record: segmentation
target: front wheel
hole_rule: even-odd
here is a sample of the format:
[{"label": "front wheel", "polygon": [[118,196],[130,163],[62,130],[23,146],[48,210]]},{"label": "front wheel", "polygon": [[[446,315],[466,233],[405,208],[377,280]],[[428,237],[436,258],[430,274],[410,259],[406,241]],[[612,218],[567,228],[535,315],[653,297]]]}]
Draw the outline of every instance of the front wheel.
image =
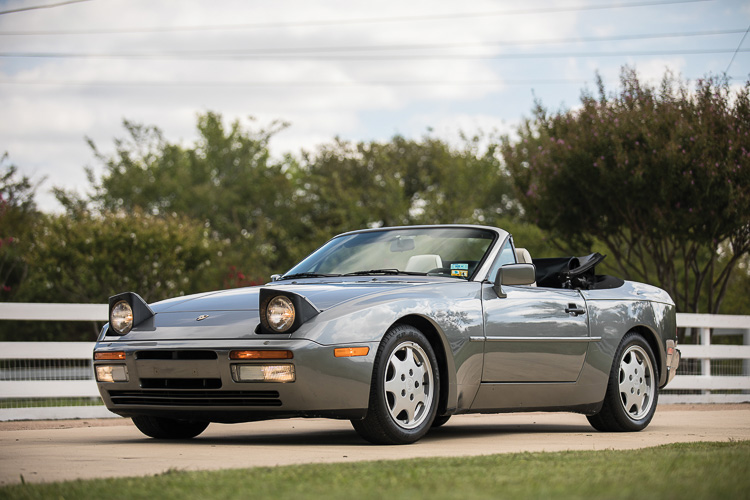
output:
[{"label": "front wheel", "polygon": [[612,432],[620,432],[639,431],[648,426],[655,412],[658,398],[658,374],[654,354],[648,343],[639,333],[631,332],[624,337],[616,353],[610,375],[603,406],[598,414],[587,417],[591,425],[599,431]]},{"label": "front wheel", "polygon": [[444,415],[446,416],[441,416],[435,417],[432,424],[432,428],[435,428],[440,427],[447,423],[451,417],[450,415]]},{"label": "front wheel", "polygon": [[437,410],[440,380],[436,357],[428,339],[417,329],[409,325],[396,325],[388,331],[381,342],[375,361],[367,416],[361,420],[353,420],[352,425],[363,438],[375,444],[409,444],[415,442],[425,435],[432,425]]},{"label": "front wheel", "polygon": [[210,422],[191,421],[160,417],[140,415],[132,417],[133,422],[140,431],[147,436],[159,439],[187,439],[195,437],[204,431],[208,426]]}]

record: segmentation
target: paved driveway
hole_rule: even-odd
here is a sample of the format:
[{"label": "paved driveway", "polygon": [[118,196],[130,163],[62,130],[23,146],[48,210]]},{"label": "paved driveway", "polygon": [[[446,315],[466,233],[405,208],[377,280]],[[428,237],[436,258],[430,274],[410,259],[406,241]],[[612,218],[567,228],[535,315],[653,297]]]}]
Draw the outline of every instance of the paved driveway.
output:
[{"label": "paved driveway", "polygon": [[195,470],[283,465],[319,462],[337,462],[447,456],[463,456],[528,451],[627,449],[647,447],[676,442],[750,440],[750,404],[742,405],[660,406],[651,425],[643,433],[596,433],[582,415],[530,413],[497,415],[466,415],[453,417],[444,427],[435,430],[418,443],[406,446],[373,446],[360,439],[348,422],[317,419],[293,419],[229,425],[213,424],[199,437],[190,441],[167,442],[146,438],[126,419],[84,421],[12,422],[0,423],[0,484],[19,483],[22,475],[26,482],[46,482],[85,478],[151,475],[172,469]]}]

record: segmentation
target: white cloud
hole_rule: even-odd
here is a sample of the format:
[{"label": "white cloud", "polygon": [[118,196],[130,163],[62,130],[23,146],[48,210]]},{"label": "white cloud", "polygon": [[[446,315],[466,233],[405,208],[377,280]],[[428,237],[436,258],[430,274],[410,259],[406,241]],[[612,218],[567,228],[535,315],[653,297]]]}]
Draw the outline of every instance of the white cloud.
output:
[{"label": "white cloud", "polygon": [[[197,60],[98,58],[82,59],[0,58],[0,146],[24,172],[49,176],[48,185],[86,187],[83,166],[95,163],[83,137],[92,137],[104,152],[112,149],[112,138],[123,135],[122,118],[160,127],[170,141],[192,142],[195,138],[195,116],[208,110],[221,112],[227,121],[255,116],[261,126],[279,118],[292,124],[271,141],[274,154],[310,149],[338,135],[353,140],[386,139],[395,132],[418,138],[431,126],[439,136],[455,142],[460,130],[470,135],[479,130],[507,132],[531,109],[532,90],[550,106],[577,104],[582,81],[592,82],[596,70],[616,84],[621,65],[630,59],[569,57],[538,59],[433,59],[432,54],[487,55],[641,49],[662,46],[661,42],[590,44],[525,44],[521,41],[589,36],[726,28],[750,23],[747,5],[724,12],[698,4],[686,6],[544,13],[544,9],[572,5],[566,0],[509,4],[486,0],[460,5],[447,0],[417,0],[406,4],[392,0],[363,3],[329,0],[322,2],[241,0],[160,2],[141,0],[108,0],[0,16],[0,31],[99,29],[141,27],[277,23],[303,23],[319,20],[411,18],[387,23],[339,23],[175,32],[150,32],[95,35],[0,37],[0,52],[63,52],[128,53],[152,51],[271,50],[294,48],[339,47],[341,56],[358,54],[352,48],[383,45],[403,47],[387,51],[367,51],[362,54],[424,55],[423,59],[317,60]],[[722,56],[641,57],[631,60],[645,78],[661,78],[666,66],[691,78],[727,64],[729,58]],[[440,14],[505,11],[520,9],[543,9],[536,14],[446,18],[439,20],[416,19]],[[158,85],[70,86],[62,81],[107,82],[162,82]],[[278,85],[214,86],[184,85],[191,82],[270,82]],[[733,72],[748,74],[748,58],[738,56]],[[517,83],[571,78],[574,84],[522,84]],[[5,8],[36,4],[35,0],[4,1]],[[433,82],[426,85],[386,85],[382,82]],[[55,206],[48,194],[39,203],[47,210]],[[30,85],[8,84],[8,79],[47,83]],[[491,85],[449,85],[453,82],[495,82]],[[434,45],[430,48],[405,50],[403,45]],[[519,40],[511,46],[491,42]],[[452,49],[434,47],[446,43],[456,44]]]}]

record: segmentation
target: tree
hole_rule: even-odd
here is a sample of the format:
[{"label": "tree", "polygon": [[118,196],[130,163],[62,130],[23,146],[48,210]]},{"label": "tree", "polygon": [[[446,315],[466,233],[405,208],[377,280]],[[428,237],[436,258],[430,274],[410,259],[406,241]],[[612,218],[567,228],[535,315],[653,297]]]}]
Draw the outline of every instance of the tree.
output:
[{"label": "tree", "polygon": [[210,229],[215,236],[230,243],[221,259],[228,273],[231,265],[253,278],[263,277],[286,266],[297,255],[292,247],[283,244],[296,220],[288,209],[292,194],[288,159],[271,160],[267,142],[284,124],[273,124],[269,130],[248,131],[236,121],[226,128],[219,114],[207,113],[198,117],[198,141],[187,147],[166,141],[158,128],[124,122],[128,138],[115,140],[116,152],[108,156],[99,152],[95,144],[89,143],[104,167],[104,174],[99,181],[90,176],[95,188],[94,205],[101,210],[132,211],[140,208],[147,213],[161,217],[179,214],[189,217]]},{"label": "tree", "polygon": [[[101,214],[79,213],[42,216],[31,235],[32,244],[27,246],[25,259],[30,263],[28,277],[20,286],[15,298],[22,302],[83,303],[105,303],[108,297],[120,292],[135,291],[148,302],[152,302],[205,290],[204,274],[210,271],[212,262],[223,247],[222,242],[215,241],[203,227],[182,216],[157,217],[138,210],[128,213],[120,211]],[[4,340],[90,340],[95,339],[101,324],[96,322],[83,329],[79,324],[51,322],[16,322],[0,321],[0,337]]]},{"label": "tree", "polygon": [[502,215],[513,213],[512,186],[500,163],[495,146],[481,151],[479,137],[466,139],[462,147],[453,148],[439,139],[426,137],[419,141],[396,136],[388,142],[365,142],[353,143],[339,140],[320,147],[315,154],[304,154],[297,180],[300,199],[297,210],[303,214],[303,220],[312,232],[319,234],[317,242],[340,232],[359,228],[416,224],[453,223],[489,223]]},{"label": "tree", "polygon": [[36,302],[102,303],[106,298],[119,292],[133,290],[149,302],[202,291],[200,275],[209,267],[221,248],[220,243],[211,238],[207,231],[183,216],[158,217],[136,210],[128,213],[114,212],[97,215],[85,213],[48,216],[36,229],[28,257],[34,265],[30,271],[28,283],[22,288],[23,296]]},{"label": "tree", "polygon": [[711,78],[698,81],[694,91],[667,72],[658,89],[641,83],[633,69],[623,68],[620,93],[607,95],[600,79],[598,97],[583,92],[581,109],[550,113],[538,103],[532,119],[519,128],[519,141],[503,140],[501,149],[527,217],[541,228],[579,248],[590,246],[597,240],[605,244],[624,277],[662,285],[673,297],[681,311],[718,313],[735,266],[750,250],[750,81],[741,89],[733,91],[726,79]]},{"label": "tree", "polygon": [[[501,166],[497,146],[480,149],[481,137],[468,138],[457,149],[431,136],[417,142],[397,136],[390,141],[352,143],[339,140],[322,146],[313,154],[303,152],[301,160],[288,156],[273,160],[267,145],[270,139],[283,125],[274,124],[269,130],[247,131],[237,121],[227,129],[218,114],[208,113],[198,117],[198,141],[189,147],[167,142],[158,129],[125,122],[128,138],[117,140],[115,154],[105,155],[91,144],[105,171],[99,180],[90,175],[96,193],[91,201],[100,210],[132,210],[138,207],[159,217],[178,212],[202,223],[228,244],[221,261],[225,273],[214,281],[231,285],[263,281],[273,272],[283,272],[330,237],[344,231],[374,226],[445,222],[468,222],[485,223],[512,212],[511,185]],[[57,193],[67,207],[81,207],[81,201],[63,193]]]},{"label": "tree", "polygon": [[16,165],[8,164],[8,156],[6,152],[0,159],[0,300],[5,301],[10,300],[18,290],[19,286],[24,280],[28,271],[28,263],[24,258],[25,248],[29,241],[27,237],[33,224],[39,215],[37,211],[34,199],[36,187],[27,176],[23,176],[19,178]]}]

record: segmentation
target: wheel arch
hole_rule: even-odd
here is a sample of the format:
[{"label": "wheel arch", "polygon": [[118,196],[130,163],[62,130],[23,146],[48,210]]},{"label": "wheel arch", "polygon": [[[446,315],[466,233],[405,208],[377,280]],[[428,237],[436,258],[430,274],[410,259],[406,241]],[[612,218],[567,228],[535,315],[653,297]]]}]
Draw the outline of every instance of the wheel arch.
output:
[{"label": "wheel arch", "polygon": [[452,356],[449,356],[449,347],[446,342],[445,337],[438,326],[427,318],[419,315],[408,315],[398,319],[391,326],[398,324],[404,324],[412,326],[416,328],[426,336],[434,352],[438,362],[438,367],[440,379],[440,389],[437,414],[439,416],[445,414],[447,410],[455,408],[455,404],[449,404],[450,401],[455,401],[456,397],[456,391],[455,368],[451,369],[454,366]]},{"label": "wheel arch", "polygon": [[664,350],[657,334],[650,328],[644,325],[637,325],[629,330],[629,332],[635,332],[641,335],[646,341],[654,353],[655,361],[659,379],[659,388],[665,384],[662,381],[666,382],[666,371],[664,365]]}]

